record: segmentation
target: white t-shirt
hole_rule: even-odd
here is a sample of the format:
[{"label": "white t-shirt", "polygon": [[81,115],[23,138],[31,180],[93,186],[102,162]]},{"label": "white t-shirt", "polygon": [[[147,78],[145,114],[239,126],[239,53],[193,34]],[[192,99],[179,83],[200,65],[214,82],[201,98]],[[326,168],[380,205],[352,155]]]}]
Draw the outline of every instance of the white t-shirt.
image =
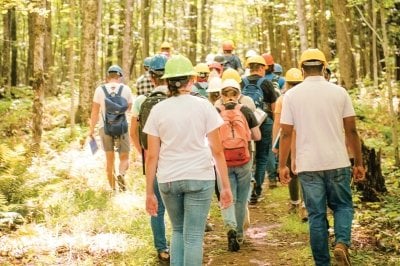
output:
[{"label": "white t-shirt", "polygon": [[171,97],[159,103],[153,107],[147,120],[143,131],[150,135],[160,137],[161,143],[157,173],[158,182],[163,183],[181,180],[215,180],[211,150],[207,143],[206,134],[220,127],[224,122],[214,106],[206,99],[190,95],[180,95]]},{"label": "white t-shirt", "polygon": [[287,91],[283,99],[283,103],[280,122],[283,124],[293,125],[296,132],[296,166],[298,172],[309,171],[320,171],[340,168],[349,166],[350,164],[345,145],[345,139],[343,123],[343,118],[348,117],[355,116],[355,112],[352,105],[350,96],[345,89],[341,87],[326,81],[322,76],[312,76],[306,78],[302,83]]},{"label": "white t-shirt", "polygon": [[[143,102],[146,100],[147,96],[142,94],[137,97],[133,103],[132,110],[131,114],[133,115],[131,116],[138,118],[139,116],[140,109]],[[152,92],[160,91],[166,94],[168,94],[168,88],[166,85],[163,85],[156,87]]]},{"label": "white t-shirt", "polygon": [[[101,85],[95,89],[93,98],[93,102],[100,104],[99,125],[100,128],[104,127],[104,123],[105,103],[105,95]],[[126,99],[127,99],[128,104],[132,104],[132,95],[131,90],[128,86],[121,83],[105,83],[107,84],[104,84],[109,94],[114,93],[112,92],[118,93],[120,86],[123,85],[123,89],[120,95]]]}]

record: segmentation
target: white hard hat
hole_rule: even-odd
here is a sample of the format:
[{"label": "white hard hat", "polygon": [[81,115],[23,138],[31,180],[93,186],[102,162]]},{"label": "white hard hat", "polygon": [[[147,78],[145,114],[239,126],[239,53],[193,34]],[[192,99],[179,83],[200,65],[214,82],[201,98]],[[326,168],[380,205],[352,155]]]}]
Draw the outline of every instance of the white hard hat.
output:
[{"label": "white hard hat", "polygon": [[222,87],[222,81],[220,77],[214,77],[209,80],[208,85],[207,92],[220,92]]},{"label": "white hard hat", "polygon": [[224,88],[231,87],[236,89],[240,92],[241,91],[241,87],[240,85],[236,80],[232,79],[227,79],[222,82],[222,91]]},{"label": "white hard hat", "polygon": [[247,58],[252,57],[258,55],[258,53],[254,50],[248,50],[246,53],[245,57]]}]

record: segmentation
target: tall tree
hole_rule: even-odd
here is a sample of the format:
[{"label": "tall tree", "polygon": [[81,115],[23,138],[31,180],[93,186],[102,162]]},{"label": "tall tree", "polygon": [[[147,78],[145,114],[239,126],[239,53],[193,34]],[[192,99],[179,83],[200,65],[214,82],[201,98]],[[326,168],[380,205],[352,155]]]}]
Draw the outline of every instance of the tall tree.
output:
[{"label": "tall tree", "polygon": [[352,45],[350,36],[351,32],[348,30],[347,21],[350,16],[350,13],[347,6],[347,0],[333,0],[333,8],[335,20],[337,45],[339,60],[340,81],[341,85],[347,89],[353,88],[356,84],[356,80],[357,72],[354,57],[352,53]]},{"label": "tall tree", "polygon": [[17,44],[17,28],[16,11],[15,7],[10,9],[11,15],[10,21],[11,33],[11,86],[13,87],[17,86],[18,81],[17,80],[17,57],[18,53]]},{"label": "tall tree", "polygon": [[[2,63],[0,67],[1,71],[0,81],[0,85],[1,87],[5,87],[8,92],[10,91],[11,85],[11,10],[8,10],[6,14],[3,15],[3,35],[2,56],[1,61],[2,59]],[[9,93],[4,93],[7,94]]]},{"label": "tall tree", "polygon": [[320,44],[321,50],[325,55],[327,60],[330,61],[331,59],[331,54],[329,44],[329,37],[328,39],[329,33],[329,29],[326,16],[326,1],[324,0],[319,0],[319,9],[318,24],[319,30]]},{"label": "tall tree", "polygon": [[193,65],[196,61],[196,57],[197,33],[197,21],[198,17],[197,0],[191,0],[189,3],[189,11],[188,26],[189,30],[188,51],[188,58],[192,61]]},{"label": "tall tree", "polygon": [[[75,104],[77,91],[75,87],[75,59],[74,61],[75,53],[75,36],[76,26],[74,20],[70,19],[68,22],[68,33],[67,52],[66,57],[68,68],[68,82],[71,94],[70,118],[71,134],[72,135],[74,134],[75,120],[75,114],[76,108]],[[69,12],[71,18],[76,11],[75,4],[75,0],[68,0]]]},{"label": "tall tree", "polygon": [[39,11],[32,13],[32,21],[33,34],[32,36],[34,45],[33,48],[33,53],[32,82],[32,86],[34,93],[33,103],[32,126],[32,134],[33,138],[32,147],[32,151],[34,155],[38,155],[40,151],[41,140],[42,134],[42,128],[43,110],[45,85],[44,72],[44,51],[45,29],[45,18],[42,11],[46,9],[46,0],[39,0],[37,1],[31,1],[35,4]]},{"label": "tall tree", "polygon": [[150,6],[150,1],[148,0],[141,0],[141,11],[142,17],[141,15],[142,29],[142,58],[149,56],[149,47],[150,39],[149,26]]},{"label": "tall tree", "polygon": [[55,83],[55,81],[53,78],[53,67],[54,63],[52,39],[52,22],[51,1],[47,1],[46,6],[46,13],[47,15],[45,21],[45,40],[46,48],[44,52],[44,72],[46,73],[47,77],[45,83],[46,81],[46,89],[45,94],[48,95],[57,95],[59,92]]},{"label": "tall tree", "polygon": [[207,29],[211,26],[207,25],[208,21],[207,19],[208,15],[208,11],[209,9],[207,0],[201,0],[200,6],[200,44],[201,48],[200,61],[204,63],[207,54],[207,50],[209,46],[209,43],[207,43]]},{"label": "tall tree", "polygon": [[132,21],[133,5],[134,1],[132,0],[125,0],[125,20],[123,32],[123,36],[122,57],[122,68],[124,72],[124,78],[126,83],[129,83],[130,75],[130,64],[131,54],[130,54],[132,47]]},{"label": "tall tree", "polygon": [[82,31],[80,64],[81,68],[79,102],[78,110],[76,120],[79,123],[87,124],[89,119],[92,99],[92,95],[94,90],[96,75],[96,71],[92,71],[97,69],[96,64],[96,58],[97,50],[96,41],[97,31],[98,27],[97,27],[99,4],[96,0],[86,0],[82,2]]},{"label": "tall tree", "polygon": [[298,24],[300,41],[300,48],[301,52],[302,52],[308,48],[307,26],[307,23],[305,13],[305,1],[303,0],[296,0],[296,7]]}]

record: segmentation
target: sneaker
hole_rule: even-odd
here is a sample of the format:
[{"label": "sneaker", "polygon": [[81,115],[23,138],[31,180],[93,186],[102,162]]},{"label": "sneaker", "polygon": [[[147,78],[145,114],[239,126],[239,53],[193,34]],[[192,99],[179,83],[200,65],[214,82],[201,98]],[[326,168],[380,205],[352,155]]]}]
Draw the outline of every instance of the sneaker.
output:
[{"label": "sneaker", "polygon": [[227,234],[228,240],[228,250],[234,252],[238,251],[240,248],[239,241],[238,243],[237,237],[237,233],[234,229],[230,229]]},{"label": "sneaker", "polygon": [[158,253],[158,259],[162,262],[169,262],[170,260],[170,255],[168,250],[165,250]]},{"label": "sneaker", "polygon": [[335,246],[334,251],[334,256],[336,260],[337,266],[349,266],[351,265],[350,260],[350,258],[347,246],[345,244],[341,243],[337,243]]},{"label": "sneaker", "polygon": [[252,194],[250,199],[250,203],[251,205],[255,205],[258,201],[259,196],[255,194]]},{"label": "sneaker", "polygon": [[120,191],[126,191],[126,184],[124,178],[124,176],[120,174],[120,175],[117,176],[117,181],[119,188]]}]

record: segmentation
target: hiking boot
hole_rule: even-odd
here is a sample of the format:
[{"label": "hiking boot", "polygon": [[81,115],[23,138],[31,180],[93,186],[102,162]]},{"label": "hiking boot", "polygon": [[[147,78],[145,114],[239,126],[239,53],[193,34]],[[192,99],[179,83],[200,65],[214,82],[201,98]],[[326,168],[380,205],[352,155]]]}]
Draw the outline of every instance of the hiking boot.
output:
[{"label": "hiking boot", "polygon": [[124,178],[124,176],[120,174],[120,175],[117,176],[117,181],[119,188],[120,191],[126,191],[126,184]]},{"label": "hiking boot", "polygon": [[299,204],[295,204],[291,203],[288,211],[289,214],[294,214],[298,213],[299,209]]},{"label": "hiking boot", "polygon": [[269,188],[272,189],[277,188],[277,181],[275,180],[270,180],[269,183]]},{"label": "hiking boot", "polygon": [[341,243],[337,243],[335,246],[334,251],[334,256],[336,260],[336,265],[339,266],[349,266],[351,265],[350,260],[350,258],[347,246],[345,244]]},{"label": "hiking boot", "polygon": [[240,248],[240,246],[237,239],[237,233],[234,229],[230,229],[227,234],[228,242],[228,250],[234,252],[238,251]]},{"label": "hiking boot", "polygon": [[208,232],[213,231],[213,225],[211,223],[207,222],[206,223],[205,228],[205,232]]},{"label": "hiking boot", "polygon": [[252,194],[250,199],[250,203],[251,205],[255,205],[258,201],[259,196],[255,194]]}]

